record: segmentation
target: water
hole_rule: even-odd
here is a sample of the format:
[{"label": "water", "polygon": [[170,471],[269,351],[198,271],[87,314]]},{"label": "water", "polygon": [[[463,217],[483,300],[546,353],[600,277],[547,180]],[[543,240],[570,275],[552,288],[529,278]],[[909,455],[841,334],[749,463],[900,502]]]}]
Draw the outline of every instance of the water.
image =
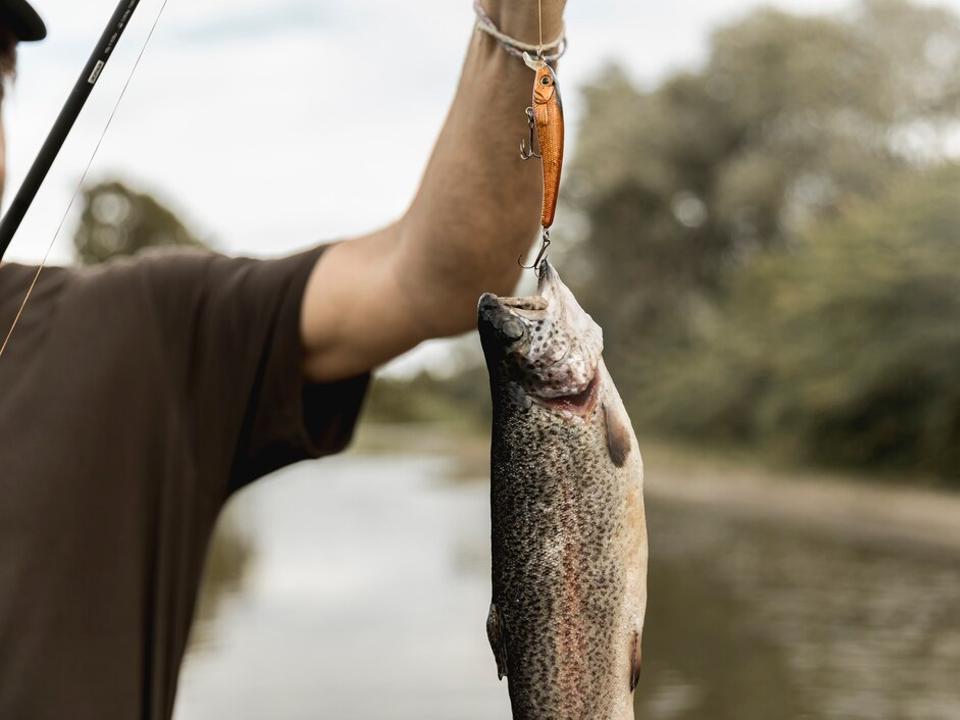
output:
[{"label": "water", "polygon": [[651,563],[649,612],[645,644],[646,671],[644,692],[638,700],[639,717],[728,720],[825,718],[840,720],[942,720],[960,718],[960,556],[951,556],[824,538],[790,527],[720,517],[701,509],[652,503],[649,513],[655,563]]},{"label": "water", "polygon": [[[488,496],[485,482],[450,455],[403,454],[349,455],[293,468],[244,492],[229,512],[252,550],[242,582],[225,583],[194,630],[194,644],[182,674],[176,719],[375,720],[509,720],[507,685],[499,682],[483,628],[489,600]],[[663,720],[783,720],[817,718],[844,720],[960,720],[960,556],[830,536],[727,515],[718,511],[650,498],[651,566],[643,674],[637,696],[637,718]]]}]

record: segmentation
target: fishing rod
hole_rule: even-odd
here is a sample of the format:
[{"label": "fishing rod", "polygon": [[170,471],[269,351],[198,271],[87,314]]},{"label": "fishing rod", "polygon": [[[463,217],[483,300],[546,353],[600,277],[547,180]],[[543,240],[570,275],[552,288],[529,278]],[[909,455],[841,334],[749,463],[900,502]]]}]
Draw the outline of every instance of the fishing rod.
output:
[{"label": "fishing rod", "polygon": [[9,208],[0,221],[0,261],[5,253],[79,115],[138,5],[140,0],[120,0],[93,52],[73,88],[53,126]]}]

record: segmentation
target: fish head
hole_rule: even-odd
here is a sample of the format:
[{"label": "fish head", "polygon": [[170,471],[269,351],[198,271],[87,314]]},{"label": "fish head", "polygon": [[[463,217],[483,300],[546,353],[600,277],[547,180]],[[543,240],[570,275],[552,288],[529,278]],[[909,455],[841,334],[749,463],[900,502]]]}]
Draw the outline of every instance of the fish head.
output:
[{"label": "fish head", "polygon": [[548,402],[562,398],[569,399],[587,395],[595,385],[603,347],[602,330],[580,306],[571,291],[564,285],[555,269],[546,260],[542,262],[537,294],[529,297],[500,297],[488,293],[481,297],[478,310],[478,324],[486,361],[492,377],[500,377],[513,384],[532,401]]},{"label": "fish head", "polygon": [[550,66],[545,63],[537,72],[534,89],[534,99],[537,104],[546,104],[550,102],[557,90],[556,76]]}]

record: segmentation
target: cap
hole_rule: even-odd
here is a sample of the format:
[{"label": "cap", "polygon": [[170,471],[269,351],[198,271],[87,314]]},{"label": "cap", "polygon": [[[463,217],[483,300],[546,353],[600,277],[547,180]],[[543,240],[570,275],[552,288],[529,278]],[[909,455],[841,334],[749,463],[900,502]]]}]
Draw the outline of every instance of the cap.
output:
[{"label": "cap", "polygon": [[0,0],[0,26],[5,26],[21,41],[34,41],[44,39],[47,33],[44,22],[30,4],[25,0]]}]

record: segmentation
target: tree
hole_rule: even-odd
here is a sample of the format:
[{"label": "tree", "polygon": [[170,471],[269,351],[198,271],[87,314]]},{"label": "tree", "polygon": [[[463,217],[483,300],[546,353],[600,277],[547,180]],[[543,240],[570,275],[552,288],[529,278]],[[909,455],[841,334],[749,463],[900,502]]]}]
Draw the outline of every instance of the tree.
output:
[{"label": "tree", "polygon": [[147,247],[206,247],[205,243],[196,237],[175,214],[150,195],[136,192],[120,181],[107,181],[85,190],[83,194],[84,207],[81,217],[81,223],[74,237],[74,244],[80,261],[85,264],[97,264],[116,256],[133,255]]},{"label": "tree", "polygon": [[567,198],[587,219],[577,289],[611,335],[623,338],[650,333],[658,323],[672,325],[702,302],[715,302],[725,275],[750,262],[762,249],[789,246],[812,221],[832,217],[851,199],[876,197],[903,174],[941,159],[940,150],[960,117],[960,20],[948,11],[898,0],[867,0],[843,17],[796,16],[772,9],[759,10],[713,34],[707,63],[699,71],[677,74],[650,91],[637,89],[614,67],[584,92],[587,108],[569,178]]},{"label": "tree", "polygon": [[897,0],[862,0],[844,15],[813,17],[762,8],[715,32],[702,69],[677,74],[652,89],[637,89],[621,70],[610,68],[585,93],[587,110],[568,177],[566,200],[582,215],[584,231],[564,270],[580,299],[605,329],[607,361],[636,420],[648,430],[682,434],[699,442],[736,442],[771,448],[792,459],[875,468],[900,468],[960,477],[960,225],[960,170],[950,164],[944,149],[960,127],[960,18],[944,9]]},{"label": "tree", "polygon": [[707,437],[756,440],[794,460],[859,467],[906,470],[960,479],[960,164],[906,178],[884,198],[853,203],[837,217],[807,229],[799,246],[767,254],[733,279],[714,323],[707,325],[667,372],[648,367],[650,381],[644,391],[659,422],[675,431]]}]

